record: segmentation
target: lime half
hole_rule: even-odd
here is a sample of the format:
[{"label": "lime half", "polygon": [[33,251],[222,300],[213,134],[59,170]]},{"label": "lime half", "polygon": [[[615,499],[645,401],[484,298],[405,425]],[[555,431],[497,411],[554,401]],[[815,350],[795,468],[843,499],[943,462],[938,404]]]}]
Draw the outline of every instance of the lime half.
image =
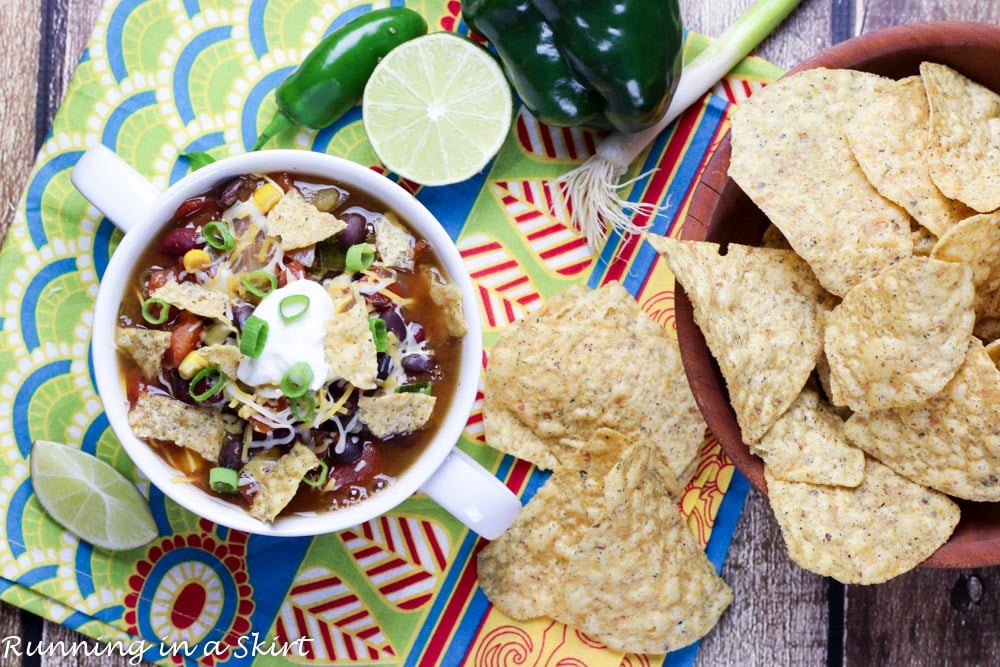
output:
[{"label": "lime half", "polygon": [[146,501],[133,484],[114,468],[105,462],[78,449],[51,441],[39,440],[34,442],[30,457],[30,474],[35,493],[45,510],[66,529],[93,545],[113,550],[132,549],[148,543],[158,535],[157,526]]},{"label": "lime half", "polygon": [[363,96],[363,124],[375,152],[386,168],[405,178],[424,185],[443,185],[466,180],[482,170],[500,149],[510,128],[512,112],[512,99],[509,85],[498,63],[486,50],[468,39],[450,33],[438,32],[414,39],[394,48],[377,66],[367,84]]}]

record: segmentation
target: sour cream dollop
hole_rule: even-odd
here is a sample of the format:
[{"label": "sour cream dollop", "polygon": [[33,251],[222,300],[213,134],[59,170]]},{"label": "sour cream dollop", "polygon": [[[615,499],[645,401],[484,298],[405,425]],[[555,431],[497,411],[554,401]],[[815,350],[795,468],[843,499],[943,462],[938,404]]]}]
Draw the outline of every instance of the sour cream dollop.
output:
[{"label": "sour cream dollop", "polygon": [[[329,368],[325,358],[324,340],[329,320],[334,316],[335,308],[331,297],[321,285],[308,279],[301,279],[289,283],[264,297],[252,314],[268,323],[268,336],[262,352],[257,358],[244,357],[238,368],[237,376],[240,381],[251,386],[279,385],[283,376],[296,363],[304,362],[310,366],[313,376],[309,389],[316,392],[326,382]],[[284,298],[304,294],[309,300],[308,307],[302,315],[291,321],[286,321],[281,317],[280,307]]]}]

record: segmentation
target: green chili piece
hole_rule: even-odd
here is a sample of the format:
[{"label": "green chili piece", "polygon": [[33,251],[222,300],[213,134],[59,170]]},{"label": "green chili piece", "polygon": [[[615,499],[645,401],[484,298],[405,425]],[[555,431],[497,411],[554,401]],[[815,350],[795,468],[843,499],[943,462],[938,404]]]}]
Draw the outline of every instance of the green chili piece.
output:
[{"label": "green chili piece", "polygon": [[283,298],[279,304],[279,313],[283,321],[288,322],[294,321],[302,317],[308,309],[310,304],[310,300],[308,296],[303,294],[293,294]]},{"label": "green chili piece", "polygon": [[[225,382],[225,376],[217,366],[209,366],[202,369],[190,380],[189,387],[189,393],[196,402],[202,402],[212,397],[218,393],[223,389]],[[207,379],[212,379],[209,388],[202,392],[196,394],[196,388],[200,382]]]},{"label": "green chili piece", "polygon": [[302,478],[302,482],[314,488],[319,488],[325,485],[327,481],[329,469],[327,463],[323,460],[319,461],[320,472],[315,480],[311,479],[307,476]]},{"label": "green chili piece", "polygon": [[388,348],[388,334],[386,324],[382,318],[376,317],[369,317],[369,326],[374,339],[375,347],[377,352],[386,352]]},{"label": "green chili piece", "polygon": [[231,250],[235,244],[235,240],[229,225],[221,221],[210,221],[203,226],[202,231],[202,235],[209,246],[215,249],[226,251]]},{"label": "green chili piece", "polygon": [[[156,325],[165,323],[169,316],[169,304],[159,298],[151,297],[143,301],[141,308],[141,313],[143,318],[147,323]],[[158,312],[154,316],[153,309],[154,307],[158,308]]]},{"label": "green chili piece", "polygon": [[258,358],[263,351],[268,337],[269,329],[269,325],[267,321],[255,315],[251,315],[245,322],[242,333],[240,343],[240,349],[241,353],[251,358]]},{"label": "green chili piece", "polygon": [[367,82],[376,66],[389,51],[400,44],[427,32],[427,22],[418,12],[402,7],[391,7],[361,14],[330,34],[311,50],[292,74],[279,85],[274,94],[278,111],[250,150],[258,150],[274,136],[297,125],[320,129],[333,123],[360,100]]},{"label": "green chili piece", "polygon": [[311,366],[305,362],[297,362],[291,366],[281,379],[280,384],[281,391],[289,398],[297,398],[303,396],[308,390],[311,382],[314,376]]},{"label": "green chili piece", "polygon": [[360,243],[350,246],[347,250],[345,260],[345,267],[348,272],[355,273],[363,271],[370,267],[374,261],[375,255],[375,251],[374,247],[367,243]]},{"label": "green chili piece", "polygon": [[397,393],[420,393],[430,395],[432,386],[430,381],[423,381],[425,382],[409,383],[398,386],[395,391]]},{"label": "green chili piece", "polygon": [[212,468],[209,473],[209,482],[210,486],[214,491],[222,493],[232,493],[237,490],[239,478],[237,471],[224,467],[218,466]]},{"label": "green chili piece", "polygon": [[248,274],[242,278],[241,283],[246,291],[258,297],[262,298],[266,296],[277,288],[277,279],[275,275],[264,269],[258,269]]}]

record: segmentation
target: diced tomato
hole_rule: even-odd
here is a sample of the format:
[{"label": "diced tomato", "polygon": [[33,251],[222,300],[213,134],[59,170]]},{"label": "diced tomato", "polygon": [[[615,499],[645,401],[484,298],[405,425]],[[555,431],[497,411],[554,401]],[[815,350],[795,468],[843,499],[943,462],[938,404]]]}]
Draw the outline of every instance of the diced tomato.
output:
[{"label": "diced tomato", "polygon": [[196,348],[200,340],[204,326],[200,317],[188,311],[181,311],[171,332],[170,350],[168,354],[167,367],[176,368],[182,362],[186,355]]},{"label": "diced tomato", "polygon": [[277,173],[271,174],[272,179],[281,187],[283,191],[288,192],[294,185],[294,178],[289,172],[279,172]]},{"label": "diced tomato", "polygon": [[128,369],[125,379],[126,389],[126,397],[131,407],[135,406],[141,393],[145,391],[147,387],[145,379],[138,368],[133,367]]},{"label": "diced tomato", "polygon": [[363,446],[361,455],[356,461],[349,463],[337,463],[330,468],[329,479],[336,480],[335,488],[340,489],[349,486],[365,486],[368,480],[382,472],[382,464],[378,451],[373,443],[366,441]]},{"label": "diced tomato", "polygon": [[176,279],[176,273],[171,269],[157,269],[150,272],[147,279],[147,294],[152,292],[162,287],[171,280]]},{"label": "diced tomato", "polygon": [[284,282],[291,282],[305,278],[306,274],[306,269],[300,262],[294,259],[286,259],[285,263]]}]

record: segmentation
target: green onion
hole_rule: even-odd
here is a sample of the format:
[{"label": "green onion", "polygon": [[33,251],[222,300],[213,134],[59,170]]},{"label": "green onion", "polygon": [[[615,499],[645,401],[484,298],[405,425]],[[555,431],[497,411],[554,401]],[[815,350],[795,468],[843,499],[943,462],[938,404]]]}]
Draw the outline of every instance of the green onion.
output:
[{"label": "green onion", "polygon": [[258,358],[263,351],[268,337],[269,329],[269,325],[267,321],[255,315],[250,315],[246,321],[243,328],[240,344],[240,352],[245,355],[251,358]]},{"label": "green onion", "polygon": [[369,326],[374,340],[375,346],[377,352],[386,352],[388,348],[388,335],[385,321],[381,318],[377,317],[369,317]]},{"label": "green onion", "polygon": [[[217,366],[209,366],[202,369],[190,380],[189,387],[189,393],[196,402],[202,402],[210,398],[218,393],[223,389],[225,382],[225,376]],[[196,387],[201,381],[210,378],[213,380],[208,389],[200,393],[196,393]]]},{"label": "green onion", "polygon": [[315,414],[316,410],[316,402],[314,398],[311,394],[306,393],[291,400],[289,405],[293,419],[299,422],[306,422],[311,421]]},{"label": "green onion", "polygon": [[277,279],[275,275],[264,269],[258,269],[244,276],[241,281],[242,286],[250,293],[258,297],[262,298],[266,296],[277,288]]},{"label": "green onion", "polygon": [[227,223],[220,221],[210,221],[203,226],[202,231],[202,235],[209,246],[215,249],[227,251],[233,248],[235,244],[235,239]]},{"label": "green onion", "polygon": [[421,382],[404,384],[397,387],[395,391],[397,393],[420,393],[430,395],[431,393],[431,382],[427,381]]},{"label": "green onion", "polygon": [[373,246],[367,243],[360,243],[351,246],[347,249],[345,261],[346,270],[352,273],[360,272],[369,268],[374,261],[375,253]]},{"label": "green onion", "polygon": [[209,483],[212,490],[222,493],[232,493],[237,490],[239,478],[237,471],[229,468],[218,466],[211,469],[209,473]]},{"label": "green onion", "polygon": [[290,322],[297,320],[305,314],[308,309],[310,304],[310,300],[308,296],[303,294],[293,294],[283,298],[279,304],[279,313],[283,321]]},{"label": "green onion", "polygon": [[325,485],[327,481],[329,468],[326,462],[321,460],[319,461],[320,471],[316,479],[312,480],[307,476],[302,478],[302,482],[314,488],[319,488]]},{"label": "green onion", "polygon": [[310,383],[313,379],[313,372],[311,366],[305,362],[297,362],[289,368],[280,381],[280,387],[282,392],[289,398],[297,398],[303,396],[308,391]]},{"label": "green onion", "polygon": [[654,126],[633,134],[614,132],[601,141],[594,155],[577,167],[557,179],[561,191],[572,204],[570,219],[572,224],[584,233],[591,248],[596,250],[611,226],[625,234],[637,233],[638,229],[625,210],[653,215],[660,209],[654,204],[637,204],[627,201],[618,194],[619,189],[630,183],[620,183],[621,177],[668,125],[709,90],[775,29],[780,22],[798,5],[800,0],[757,0],[740,18],[689,63],[684,65],[680,81],[664,116]]},{"label": "green onion", "polygon": [[[147,323],[156,325],[165,323],[169,315],[169,304],[159,298],[151,297],[143,301],[141,308],[141,313],[143,318]],[[153,307],[158,307],[158,311],[156,315],[153,314]]]}]

